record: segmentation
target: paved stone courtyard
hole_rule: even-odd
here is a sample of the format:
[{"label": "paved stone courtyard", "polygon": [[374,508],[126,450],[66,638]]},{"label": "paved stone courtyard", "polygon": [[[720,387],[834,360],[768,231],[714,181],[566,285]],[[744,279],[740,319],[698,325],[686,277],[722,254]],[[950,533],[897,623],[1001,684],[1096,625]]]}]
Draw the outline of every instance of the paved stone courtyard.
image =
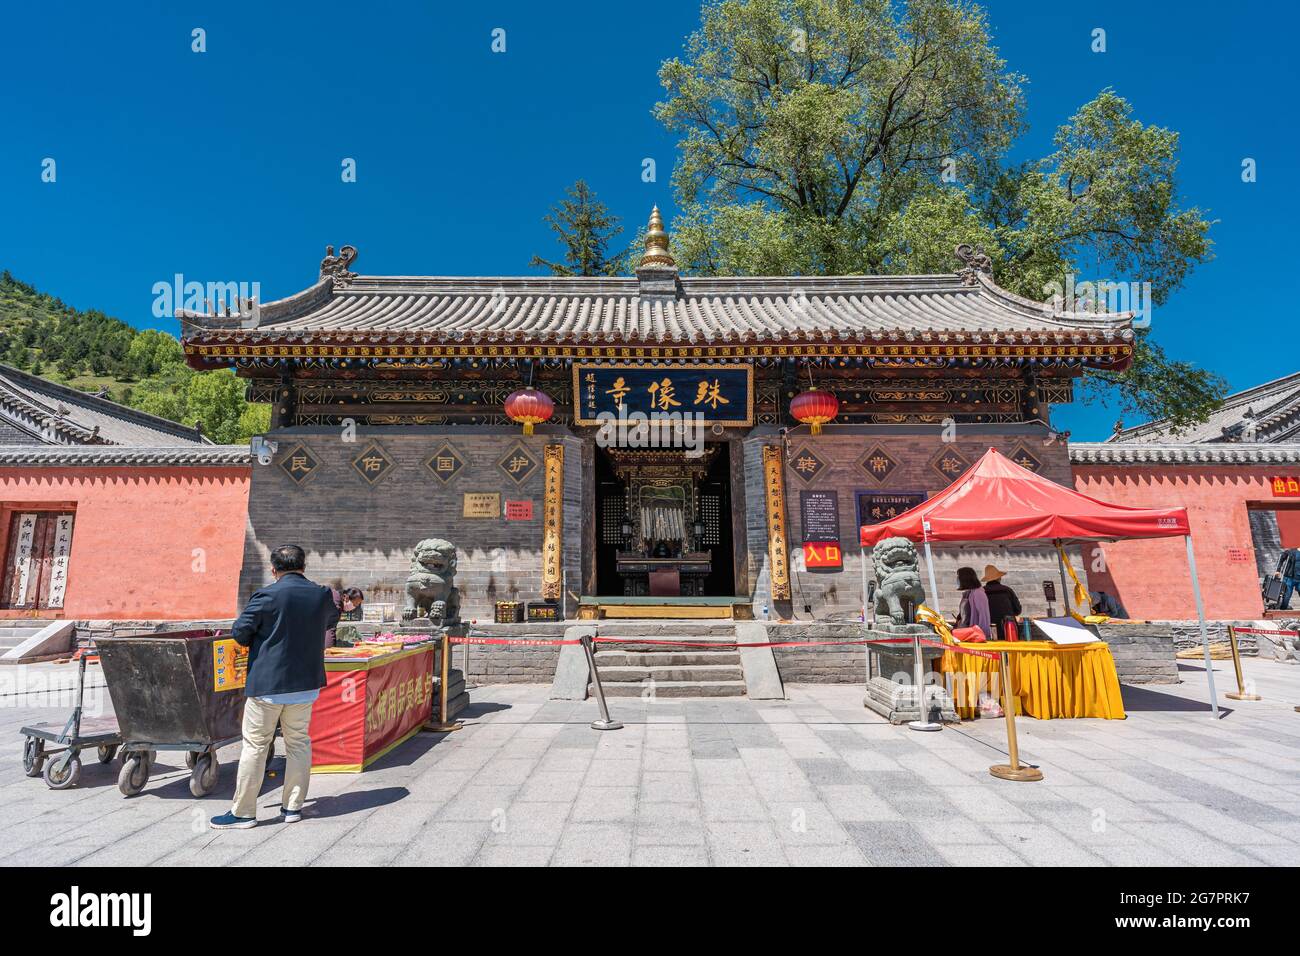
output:
[{"label": "paved stone courtyard", "polygon": [[[1183,685],[1124,689],[1128,721],[1019,721],[1023,756],[1044,770],[1045,782],[1015,783],[990,778],[986,768],[1005,759],[1003,721],[970,722],[929,735],[891,726],[861,706],[862,689],[841,685],[794,685],[787,703],[740,700],[611,701],[626,729],[602,733],[589,729],[596,704],[548,701],[545,685],[501,685],[476,688],[463,732],[417,737],[360,775],[315,776],[305,822],[290,827],[272,816],[279,804],[278,776],[269,780],[259,805],[265,823],[252,830],[214,832],[205,823],[229,804],[239,746],[224,749],[219,790],[201,801],[191,797],[183,761],[165,753],[144,794],[127,800],[116,789],[116,766],[100,767],[91,756],[76,790],[56,792],[22,774],[18,728],[26,722],[63,719],[69,706],[31,692],[40,681],[72,679],[69,666],[39,665],[20,680],[14,669],[0,672],[0,865],[336,865],[340,864],[523,865],[1222,865],[1300,865],[1300,669],[1248,659],[1246,669],[1265,701],[1226,704],[1218,724],[1209,718],[1203,668],[1182,661]],[[1231,664],[1215,664],[1220,690],[1230,687]]]}]

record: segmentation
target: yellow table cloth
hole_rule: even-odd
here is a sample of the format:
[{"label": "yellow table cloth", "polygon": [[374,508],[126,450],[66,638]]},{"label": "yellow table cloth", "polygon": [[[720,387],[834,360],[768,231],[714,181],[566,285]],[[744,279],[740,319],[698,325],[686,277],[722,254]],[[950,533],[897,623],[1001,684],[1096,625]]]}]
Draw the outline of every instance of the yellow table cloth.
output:
[{"label": "yellow table cloth", "polygon": [[[1111,719],[1125,719],[1119,682],[1110,649],[1105,642],[1076,645],[1060,645],[1045,641],[965,643],[956,646],[993,653],[1008,652],[1008,666],[1018,715],[1027,714],[1039,719],[1093,717]],[[996,660],[949,650],[944,653],[939,664],[959,715],[965,720],[976,716],[981,689],[1000,696],[999,664]]]}]

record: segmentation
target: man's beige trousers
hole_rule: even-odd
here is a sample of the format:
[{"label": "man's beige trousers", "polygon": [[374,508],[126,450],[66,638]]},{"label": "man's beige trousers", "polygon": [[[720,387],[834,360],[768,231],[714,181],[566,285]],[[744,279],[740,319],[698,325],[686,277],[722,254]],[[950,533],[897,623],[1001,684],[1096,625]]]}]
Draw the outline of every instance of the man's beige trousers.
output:
[{"label": "man's beige trousers", "polygon": [[250,697],[246,701],[242,727],[242,745],[232,812],[237,817],[256,818],[256,803],[263,782],[267,757],[278,723],[285,742],[287,760],[281,805],[288,810],[300,810],[307,795],[311,764],[311,741],[308,731],[313,703],[279,705],[266,703]]}]

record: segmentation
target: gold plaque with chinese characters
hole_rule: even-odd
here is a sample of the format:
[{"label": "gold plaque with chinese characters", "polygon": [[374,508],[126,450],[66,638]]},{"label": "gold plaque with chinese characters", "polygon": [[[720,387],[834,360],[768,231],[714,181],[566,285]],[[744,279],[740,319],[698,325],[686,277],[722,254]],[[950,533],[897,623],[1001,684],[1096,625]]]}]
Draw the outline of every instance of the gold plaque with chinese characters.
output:
[{"label": "gold plaque with chinese characters", "polygon": [[763,446],[763,461],[767,521],[771,595],[774,600],[789,600],[791,596],[788,540],[785,509],[782,450],[778,447]]},{"label": "gold plaque with chinese characters", "polygon": [[500,517],[501,511],[501,494],[497,493],[468,492],[463,495],[463,518],[489,518],[494,519]]},{"label": "gold plaque with chinese characters", "polygon": [[550,602],[562,599],[563,579],[562,535],[563,531],[563,481],[564,447],[560,445],[547,445],[544,450],[543,552],[542,557],[542,597]]}]

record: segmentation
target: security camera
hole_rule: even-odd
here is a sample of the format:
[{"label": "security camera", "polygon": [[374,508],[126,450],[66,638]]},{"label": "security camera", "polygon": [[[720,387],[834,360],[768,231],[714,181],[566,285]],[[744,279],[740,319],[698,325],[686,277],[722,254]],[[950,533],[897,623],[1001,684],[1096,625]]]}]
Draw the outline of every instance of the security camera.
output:
[{"label": "security camera", "polygon": [[278,449],[278,442],[270,441],[260,436],[253,436],[250,440],[250,451],[260,465],[270,465]]}]

